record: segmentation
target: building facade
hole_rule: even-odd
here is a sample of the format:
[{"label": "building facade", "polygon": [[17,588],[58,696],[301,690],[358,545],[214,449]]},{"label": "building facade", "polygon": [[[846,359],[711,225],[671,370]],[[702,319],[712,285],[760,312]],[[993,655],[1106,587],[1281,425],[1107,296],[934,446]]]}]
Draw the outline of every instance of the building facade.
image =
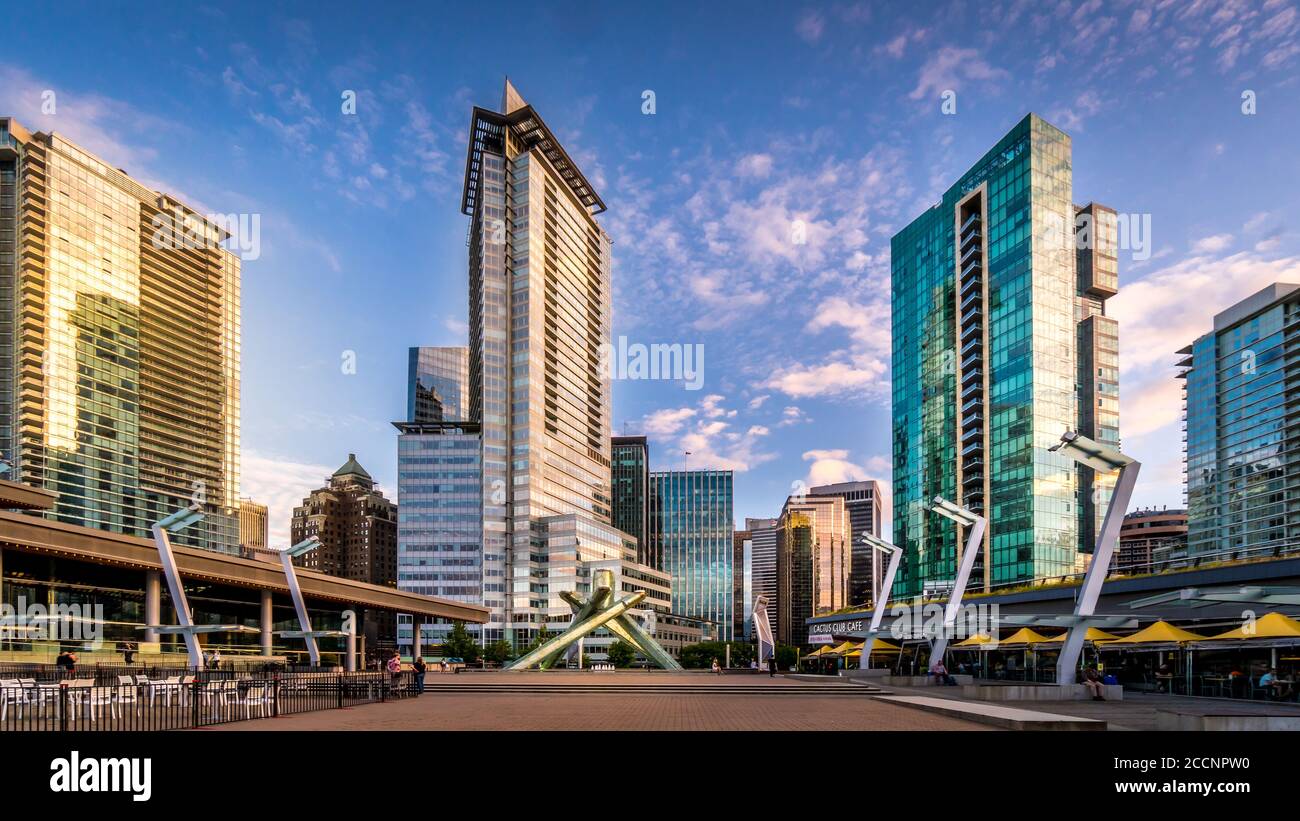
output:
[{"label": "building facade", "polygon": [[945,193],[942,200],[892,238],[894,541],[906,551],[899,582],[901,595],[939,593],[950,589],[966,533],[924,507],[936,495],[986,515],[990,524],[972,582],[985,588],[1075,573],[1093,547],[1089,525],[1104,511],[1109,491],[1066,457],[1049,451],[1065,431],[1081,429],[1106,440],[1118,440],[1118,393],[1113,358],[1118,339],[1114,322],[1104,317],[1105,298],[1116,293],[1113,212],[1100,206],[1074,206],[1070,137],[1032,113],[1023,119]]},{"label": "building facade", "polygon": [[445,347],[413,347],[409,348],[408,371],[407,421],[419,423],[456,422],[471,421],[469,413],[469,349],[463,346]]},{"label": "building facade", "polygon": [[749,615],[746,622],[746,628],[753,634],[752,616],[754,602],[760,596],[767,596],[769,619],[773,617],[777,603],[777,584],[778,520],[769,518],[746,518],[744,524],[745,530],[749,535],[749,561],[750,589],[746,605]]},{"label": "building facade", "polygon": [[798,647],[804,647],[808,641],[807,620],[813,617],[815,552],[817,536],[814,517],[804,510],[789,510],[778,519],[776,547],[777,561],[775,610],[776,614],[775,637],[778,643]]},{"label": "building facade", "polygon": [[712,622],[718,625],[721,640],[730,641],[733,635],[734,565],[733,472],[721,470],[687,470],[650,473],[652,500],[651,538],[662,561],[662,568],[671,578],[673,613]]},{"label": "building facade", "polygon": [[[394,423],[398,431],[398,495],[396,537],[397,588],[415,593],[473,604],[482,604],[487,590],[497,597],[504,595],[504,579],[500,575],[485,579],[483,566],[481,456],[481,441],[478,426],[470,422],[408,423]],[[452,625],[427,623],[421,625],[421,647],[442,643]],[[413,643],[411,622],[404,620],[397,624],[397,640],[399,647]],[[478,638],[478,625],[467,627]]]},{"label": "building facade", "polygon": [[612,480],[612,521],[615,527],[636,538],[638,562],[654,567],[661,567],[662,563],[659,557],[652,554],[652,544],[648,542],[649,526],[649,462],[647,438],[643,436],[616,436],[611,438]]},{"label": "building facade", "polygon": [[30,132],[13,119],[0,117],[0,456],[12,466],[11,478],[60,494],[52,510],[43,513],[60,521],[146,537],[153,522],[195,502],[206,511],[202,522],[175,535],[175,542],[230,553],[239,552],[240,360],[240,260],[224,246],[230,236],[224,228],[166,194],[153,191],[58,134]]},{"label": "building facade", "polygon": [[470,418],[482,425],[484,577],[504,579],[504,594],[484,594],[493,615],[484,637],[488,642],[502,637],[523,648],[549,619],[567,622],[570,614],[552,609],[549,574],[536,522],[573,513],[591,524],[611,524],[610,379],[600,366],[600,351],[610,341],[612,242],[594,218],[605,206],[542,118],[507,81],[500,112],[475,107],[472,115],[461,209],[469,218],[469,372]]},{"label": "building facade", "polygon": [[267,506],[246,498],[241,498],[239,504],[239,515],[240,545],[241,553],[247,554],[257,551],[266,551],[269,547],[268,542],[269,516]]},{"label": "building facade", "polygon": [[1118,547],[1112,565],[1112,572],[1131,574],[1157,572],[1156,564],[1186,557],[1188,529],[1188,513],[1186,509],[1167,509],[1141,509],[1127,513],[1121,525]]},{"label": "building facade", "polygon": [[872,480],[837,483],[809,488],[808,496],[837,496],[843,499],[849,518],[848,540],[851,554],[848,600],[850,605],[866,605],[873,601],[881,583],[882,569],[874,560],[874,552],[862,537],[864,532],[881,537],[883,507],[878,483]]},{"label": "building facade", "polygon": [[1187,552],[1191,558],[1219,553],[1248,557],[1291,548],[1300,540],[1300,508],[1294,491],[1300,480],[1300,409],[1293,402],[1300,389],[1300,360],[1293,355],[1300,346],[1300,284],[1276,283],[1214,316],[1213,329],[1182,350],[1180,379],[1184,380],[1184,418],[1186,433],[1185,479],[1188,510]]}]

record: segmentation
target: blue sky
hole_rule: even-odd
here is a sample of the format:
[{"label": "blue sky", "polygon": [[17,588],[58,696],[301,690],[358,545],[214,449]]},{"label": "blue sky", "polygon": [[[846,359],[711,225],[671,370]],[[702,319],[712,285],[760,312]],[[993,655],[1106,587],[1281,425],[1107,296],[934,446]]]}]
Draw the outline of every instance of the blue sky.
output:
[{"label": "blue sky", "polygon": [[[1122,325],[1121,428],[1126,449],[1145,461],[1137,504],[1181,503],[1179,399],[1172,352],[1208,329],[1212,314],[1274,280],[1300,281],[1299,195],[1300,19],[1295,2],[1012,2],[995,3],[508,4],[492,12],[434,4],[223,4],[176,13],[65,2],[24,18],[0,55],[0,110],[33,128],[57,130],[142,180],[210,212],[260,214],[260,256],[243,268],[243,444],[245,493],[272,505],[272,540],[286,539],[289,508],[353,452],[395,496],[395,420],[403,414],[407,346],[465,343],[467,218],[458,211],[470,106],[497,107],[505,74],[555,129],[610,207],[600,219],[615,241],[615,332],[635,341],[704,344],[706,384],[697,392],[672,382],[617,382],[614,397],[614,429],[649,433],[655,467],[714,466],[737,470],[736,517],[774,515],[794,483],[889,477],[889,240],[1028,111],[1035,111],[1074,136],[1074,197],[1152,219],[1150,258],[1121,254],[1121,294],[1110,306]],[[346,89],[358,93],[355,117],[339,110]],[[956,92],[956,114],[941,113],[943,93]],[[795,220],[806,225],[807,243],[789,241]],[[655,114],[641,113],[645,90],[655,94]],[[46,90],[55,92],[55,113],[41,112]],[[1256,114],[1241,111],[1246,91],[1253,92]],[[340,366],[354,352],[356,373]]]}]

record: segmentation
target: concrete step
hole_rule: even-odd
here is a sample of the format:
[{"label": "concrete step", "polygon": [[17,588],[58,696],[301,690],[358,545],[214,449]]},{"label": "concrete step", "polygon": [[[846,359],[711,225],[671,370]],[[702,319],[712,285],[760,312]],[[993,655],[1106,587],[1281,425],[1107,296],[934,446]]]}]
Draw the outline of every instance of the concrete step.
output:
[{"label": "concrete step", "polygon": [[585,694],[601,693],[667,695],[753,695],[774,696],[787,695],[810,696],[843,696],[856,697],[884,693],[878,688],[861,685],[850,686],[830,685],[772,685],[644,684],[622,684],[618,683],[594,684],[569,683],[557,684],[529,683],[484,683],[472,684],[426,683],[424,692],[468,694],[478,693]]},{"label": "concrete step", "polygon": [[1104,731],[1108,725],[1103,721],[1003,706],[1002,705],[923,696],[889,696],[874,696],[880,701],[972,721],[1010,730],[1065,730]]}]

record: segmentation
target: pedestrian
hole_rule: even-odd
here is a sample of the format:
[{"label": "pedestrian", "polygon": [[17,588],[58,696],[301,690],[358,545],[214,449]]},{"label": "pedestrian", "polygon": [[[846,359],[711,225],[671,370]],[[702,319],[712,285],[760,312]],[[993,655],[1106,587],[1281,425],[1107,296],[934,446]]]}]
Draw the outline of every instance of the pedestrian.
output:
[{"label": "pedestrian", "polygon": [[399,653],[395,649],[387,661],[387,670],[391,677],[391,682],[393,689],[397,688],[400,682],[401,672],[401,662]]},{"label": "pedestrian", "polygon": [[768,657],[767,661],[767,665],[769,673],[769,678],[774,678],[776,670],[776,660],[774,655]]},{"label": "pedestrian", "polygon": [[424,691],[424,680],[427,667],[425,662],[422,656],[416,656],[413,662],[415,689],[417,694],[422,694]]},{"label": "pedestrian", "polygon": [[211,666],[214,670],[219,668],[221,663],[221,655],[218,648],[214,648],[212,657]]},{"label": "pedestrian", "polygon": [[136,650],[134,642],[127,641],[123,643],[123,653],[125,664],[129,666],[133,663]]},{"label": "pedestrian", "polygon": [[64,677],[72,678],[75,674],[76,655],[66,650],[62,650],[56,659],[56,667],[60,670]]},{"label": "pedestrian", "polygon": [[712,672],[719,675],[723,674],[723,670],[718,660],[715,657],[712,661]]}]

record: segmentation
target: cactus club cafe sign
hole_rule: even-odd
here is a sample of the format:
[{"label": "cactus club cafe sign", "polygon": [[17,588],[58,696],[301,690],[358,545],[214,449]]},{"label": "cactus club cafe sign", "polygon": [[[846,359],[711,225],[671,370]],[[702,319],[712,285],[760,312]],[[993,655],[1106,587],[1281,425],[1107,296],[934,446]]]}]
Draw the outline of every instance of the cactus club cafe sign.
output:
[{"label": "cactus club cafe sign", "polygon": [[810,632],[808,640],[810,644],[831,644],[835,643],[833,636],[843,636],[863,633],[868,629],[869,621],[860,619],[827,623],[826,622],[810,625]]}]

